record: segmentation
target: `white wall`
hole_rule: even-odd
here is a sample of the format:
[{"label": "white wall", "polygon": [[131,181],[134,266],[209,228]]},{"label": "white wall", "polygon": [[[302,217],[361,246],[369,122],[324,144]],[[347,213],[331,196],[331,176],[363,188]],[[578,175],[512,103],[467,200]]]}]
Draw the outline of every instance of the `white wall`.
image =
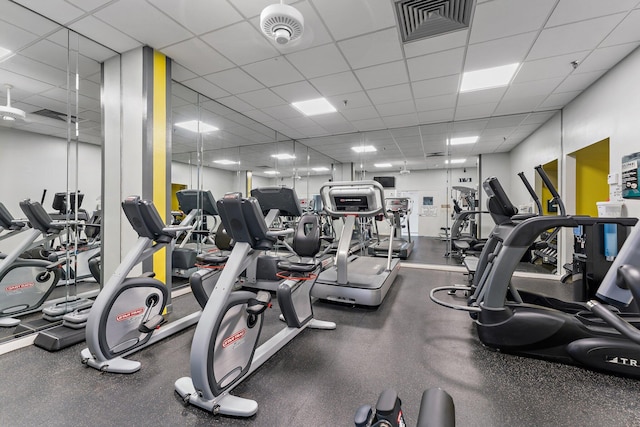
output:
[{"label": "white wall", "polygon": [[[67,143],[65,139],[7,128],[0,126],[0,196],[0,200],[15,217],[24,217],[19,207],[19,201],[29,198],[40,202],[44,188],[47,190],[44,206],[50,211],[54,193],[67,191]],[[85,143],[79,143],[79,178],[78,187],[85,196],[82,207],[92,212],[101,193],[101,147]],[[75,187],[73,179],[69,184],[71,189]],[[70,175],[75,176],[73,168]]]},{"label": "white wall", "polygon": [[[202,170],[201,180],[203,189],[211,191],[216,200],[220,199],[226,192],[243,191],[243,188],[238,188],[239,183],[238,173],[234,171],[230,171],[204,166]],[[175,184],[181,184],[185,185],[189,188],[197,188],[198,184],[198,170],[196,166],[174,161],[171,166],[171,182]]]}]

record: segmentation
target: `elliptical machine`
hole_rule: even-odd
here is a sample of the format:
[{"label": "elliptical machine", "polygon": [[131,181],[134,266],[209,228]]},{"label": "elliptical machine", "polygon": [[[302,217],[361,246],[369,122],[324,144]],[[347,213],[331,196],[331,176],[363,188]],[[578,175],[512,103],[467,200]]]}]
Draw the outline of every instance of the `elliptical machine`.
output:
[{"label": "elliptical machine", "polygon": [[131,196],[123,201],[122,206],[124,213],[139,237],[135,246],[129,251],[96,299],[88,318],[86,328],[86,339],[87,347],[81,351],[82,363],[102,371],[117,373],[133,373],[141,368],[140,362],[124,359],[127,355],[153,344],[196,323],[200,315],[200,310],[160,328],[165,322],[163,312],[169,295],[165,284],[154,278],[152,273],[146,273],[138,277],[126,277],[135,266],[161,249],[173,244],[178,233],[190,229],[192,226],[166,226],[152,202],[136,196]]},{"label": "elliptical machine", "polygon": [[[313,315],[310,293],[321,267],[321,262],[303,263],[281,261],[278,267],[291,277],[282,282],[277,289],[278,303],[287,326],[259,347],[258,342],[263,322],[264,312],[269,306],[271,295],[267,292],[234,291],[237,278],[258,257],[262,250],[269,250],[277,240],[277,236],[293,230],[275,231],[267,230],[259,203],[253,198],[244,199],[237,193],[230,193],[217,202],[218,211],[226,230],[235,242],[233,249],[219,278],[214,270],[199,270],[192,279],[204,281],[215,280],[216,284],[211,293],[195,332],[192,344],[190,360],[191,376],[178,379],[175,384],[175,389],[185,402],[198,406],[212,413],[243,417],[250,417],[258,411],[258,405],[255,401],[231,395],[230,391],[307,327],[321,329],[335,329],[335,323],[316,320]],[[303,233],[316,236],[313,251],[319,250],[320,227],[317,216],[305,216],[303,226],[298,228]]]}]

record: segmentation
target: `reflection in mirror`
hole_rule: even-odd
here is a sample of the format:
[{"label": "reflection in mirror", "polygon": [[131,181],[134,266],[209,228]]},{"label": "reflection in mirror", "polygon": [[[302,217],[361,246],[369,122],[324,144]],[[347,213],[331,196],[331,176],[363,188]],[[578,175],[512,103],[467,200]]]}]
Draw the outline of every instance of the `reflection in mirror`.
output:
[{"label": "reflection in mirror", "polygon": [[[60,323],[60,316],[73,307],[69,303],[77,295],[84,297],[95,295],[99,286],[90,276],[86,258],[97,251],[86,251],[85,240],[99,242],[99,228],[95,227],[93,234],[83,227],[85,216],[91,219],[100,195],[101,135],[100,90],[100,63],[115,53],[19,6],[8,3],[3,11],[3,19],[10,21],[11,40],[0,39],[0,46],[12,51],[9,57],[0,58],[0,83],[10,85],[10,104],[24,113],[24,118],[0,121],[0,178],[4,183],[0,199],[8,214],[15,218],[26,218],[28,212],[21,209],[20,202],[29,198],[35,210],[41,205],[56,220],[77,220],[79,225],[50,233],[37,233],[38,223],[32,223],[33,228],[0,240],[0,252],[7,254],[13,253],[29,260],[6,264],[19,283],[8,284],[13,280],[0,273],[3,291],[0,295],[0,322],[12,323],[6,319],[14,318],[21,322],[16,326],[0,329],[0,340],[12,339],[16,333],[24,334]],[[57,268],[40,266],[23,269],[15,267],[21,262],[50,265],[49,256],[62,262]],[[5,106],[8,102],[7,90],[2,86],[0,100]],[[44,307],[53,310],[45,322],[40,311]],[[28,22],[28,28],[20,26]]]}]

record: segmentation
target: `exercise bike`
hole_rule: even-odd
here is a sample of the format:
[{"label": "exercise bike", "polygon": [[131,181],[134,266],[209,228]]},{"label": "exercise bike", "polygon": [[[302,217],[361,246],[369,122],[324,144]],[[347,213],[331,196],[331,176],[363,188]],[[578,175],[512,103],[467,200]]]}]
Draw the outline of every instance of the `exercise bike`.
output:
[{"label": "exercise bike", "polygon": [[[336,323],[314,320],[310,294],[311,290],[322,266],[321,262],[299,262],[281,261],[278,266],[286,279],[279,285],[276,295],[286,326],[262,345],[257,346],[263,322],[264,312],[269,307],[271,294],[263,290],[256,293],[242,290],[234,291],[238,276],[260,255],[261,251],[271,249],[280,235],[293,230],[268,231],[259,203],[253,198],[243,199],[238,193],[230,193],[217,202],[218,211],[226,230],[235,242],[232,250],[220,275],[213,270],[200,270],[191,278],[205,283],[211,280],[216,281],[195,332],[190,355],[191,377],[178,378],[174,388],[184,401],[213,413],[242,417],[250,417],[258,411],[258,403],[252,400],[231,395],[230,391],[307,327],[321,329],[335,329]],[[297,237],[303,235],[314,244],[304,245],[294,245],[301,255],[315,255],[320,247],[320,225],[317,215],[305,215],[300,220]]]},{"label": "exercise bike", "polygon": [[82,363],[101,371],[117,373],[133,373],[141,368],[140,362],[124,359],[130,354],[182,330],[196,323],[200,315],[200,310],[160,328],[165,322],[163,312],[169,296],[166,285],[153,277],[153,273],[146,273],[138,277],[126,278],[135,266],[158,251],[173,244],[178,233],[190,229],[192,226],[166,226],[152,202],[132,196],[123,201],[122,206],[124,213],[139,237],[135,246],[129,251],[96,299],[88,318],[86,328],[86,339],[87,347],[81,351]]}]

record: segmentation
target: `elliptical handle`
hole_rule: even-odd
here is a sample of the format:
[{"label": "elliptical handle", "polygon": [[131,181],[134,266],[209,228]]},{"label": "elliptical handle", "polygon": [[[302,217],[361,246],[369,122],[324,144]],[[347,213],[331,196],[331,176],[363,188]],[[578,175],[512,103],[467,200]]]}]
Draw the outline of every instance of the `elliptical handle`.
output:
[{"label": "elliptical handle", "polygon": [[624,336],[637,344],[640,344],[640,331],[629,323],[595,300],[591,300],[586,303],[589,310],[603,320],[609,325],[614,328]]},{"label": "elliptical handle", "polygon": [[534,168],[539,175],[544,183],[551,193],[554,199],[557,203],[560,211],[560,215],[565,216],[566,214],[566,210],[563,202],[557,190],[550,180],[548,176],[541,165],[539,165]]},{"label": "elliptical handle", "polygon": [[533,199],[537,207],[538,213],[541,216],[543,212],[542,205],[539,198],[531,186],[530,183],[523,172],[519,172],[518,175],[522,181],[526,188],[529,193]]}]

